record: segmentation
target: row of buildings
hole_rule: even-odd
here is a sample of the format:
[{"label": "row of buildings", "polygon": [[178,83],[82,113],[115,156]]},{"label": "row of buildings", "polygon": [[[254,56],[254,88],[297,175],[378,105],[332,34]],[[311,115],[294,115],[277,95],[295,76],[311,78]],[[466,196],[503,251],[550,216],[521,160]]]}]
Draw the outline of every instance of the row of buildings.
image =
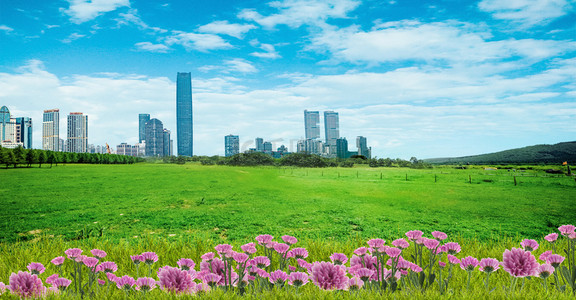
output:
[{"label": "row of buildings", "polygon": [[44,110],[42,128],[42,150],[83,153],[90,152],[95,153],[99,152],[103,153],[104,151],[101,146],[96,149],[97,147],[88,144],[88,116],[80,112],[71,112],[67,117],[67,137],[66,141],[60,138],[60,113],[59,109],[52,109],[48,110]]},{"label": "row of buildings", "polygon": [[0,146],[7,148],[15,148],[19,146],[28,149],[32,148],[32,119],[28,117],[19,117],[13,118],[11,115],[9,109],[5,106],[0,107]]}]

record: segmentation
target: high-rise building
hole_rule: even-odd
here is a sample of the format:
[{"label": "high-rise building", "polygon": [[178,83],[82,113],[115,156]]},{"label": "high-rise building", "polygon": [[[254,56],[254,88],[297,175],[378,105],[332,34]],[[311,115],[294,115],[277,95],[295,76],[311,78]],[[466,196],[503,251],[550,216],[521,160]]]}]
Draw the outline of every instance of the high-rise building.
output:
[{"label": "high-rise building", "polygon": [[22,143],[24,149],[32,149],[32,119],[28,117],[19,117],[15,118],[16,126],[16,143]]},{"label": "high-rise building", "polygon": [[347,138],[338,138],[336,141],[336,157],[338,158],[342,158],[344,159],[349,157],[348,148],[348,143],[346,139]]},{"label": "high-rise building", "polygon": [[179,73],[177,75],[177,141],[177,145],[178,155],[189,156],[193,156],[193,111],[192,102],[191,79],[191,73]]},{"label": "high-rise building", "polygon": [[326,145],[330,147],[330,154],[334,153],[336,149],[336,141],[339,137],[339,117],[337,112],[331,111],[325,111],[324,114],[325,136],[326,140]]},{"label": "high-rise building", "polygon": [[271,156],[272,152],[272,143],[267,141],[263,143],[263,151],[261,151],[267,154],[270,154]]},{"label": "high-rise building", "polygon": [[171,156],[172,154],[171,143],[170,134],[171,136],[171,131],[165,128],[164,127],[163,134],[164,139],[163,144],[163,156]]},{"label": "high-rise building", "polygon": [[367,145],[367,141],[366,137],[360,136],[358,136],[356,140],[356,144],[358,149],[358,155],[360,155],[364,156],[369,159],[371,158],[371,153],[370,149]]},{"label": "high-rise building", "polygon": [[72,112],[68,115],[67,122],[67,151],[69,152],[84,153],[88,152],[88,116],[80,112]]},{"label": "high-rise building", "polygon": [[159,120],[154,118],[146,123],[145,131],[146,131],[145,141],[146,139],[146,151],[145,149],[146,156],[164,156],[164,130],[163,123]]},{"label": "high-rise building", "polygon": [[319,111],[312,111],[304,110],[305,135],[306,140],[307,139],[319,139],[320,137],[320,125],[319,127],[320,120],[320,116]]},{"label": "high-rise building", "polygon": [[49,110],[44,110],[43,118],[42,137],[42,150],[59,151],[63,151],[64,143],[60,144],[61,140],[59,137],[59,109],[53,109]]},{"label": "high-rise building", "polygon": [[257,152],[263,152],[264,150],[264,142],[263,138],[256,138],[255,141],[255,147]]},{"label": "high-rise building", "polygon": [[225,156],[228,157],[232,156],[239,153],[239,136],[237,135],[229,135],[225,136]]},{"label": "high-rise building", "polygon": [[145,128],[146,124],[150,119],[150,114],[146,114],[142,113],[143,114],[139,114],[139,143],[142,143],[145,139]]},{"label": "high-rise building", "polygon": [[116,154],[120,155],[133,156],[138,156],[139,154],[139,146],[137,145],[130,145],[126,143],[122,143],[119,145],[117,145]]},{"label": "high-rise building", "polygon": [[19,146],[23,146],[22,142],[18,142],[18,126],[15,119],[11,117],[9,109],[5,106],[0,107],[0,146],[7,148],[15,148]]}]

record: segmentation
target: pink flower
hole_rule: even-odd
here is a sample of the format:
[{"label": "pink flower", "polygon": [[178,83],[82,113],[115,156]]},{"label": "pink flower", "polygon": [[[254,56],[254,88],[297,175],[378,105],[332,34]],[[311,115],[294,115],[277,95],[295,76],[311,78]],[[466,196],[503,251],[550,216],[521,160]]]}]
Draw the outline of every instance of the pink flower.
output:
[{"label": "pink flower", "polygon": [[546,261],[548,256],[552,254],[553,254],[553,252],[549,250],[544,252],[539,256],[539,260]]},{"label": "pink flower", "polygon": [[133,278],[127,275],[124,275],[124,276],[117,278],[116,281],[115,281],[118,288],[119,289],[123,290],[128,291],[132,289],[132,286],[134,286],[136,282]]},{"label": "pink flower", "polygon": [[543,264],[539,266],[536,273],[540,278],[545,279],[547,278],[554,273],[555,269],[554,267],[549,264]]},{"label": "pink flower", "polygon": [[212,287],[216,286],[221,279],[222,277],[218,275],[213,273],[210,273],[203,277],[203,281],[211,287]]},{"label": "pink flower", "polygon": [[309,272],[310,272],[312,265],[313,264],[309,263],[302,259],[297,259],[298,266],[305,269]]},{"label": "pink flower", "polygon": [[227,244],[220,244],[214,247],[215,249],[220,255],[225,254],[231,251],[233,247],[231,245]]},{"label": "pink flower", "polygon": [[68,257],[68,258],[73,260],[82,254],[82,250],[78,248],[71,248],[66,250],[65,249],[65,253]]},{"label": "pink flower", "polygon": [[191,292],[195,287],[194,279],[192,275],[186,271],[174,267],[166,266],[159,269],[158,272],[159,284],[162,289],[168,292],[182,293]]},{"label": "pink flower", "polygon": [[64,278],[58,278],[54,280],[53,286],[55,287],[62,292],[64,292],[71,283],[72,281],[68,279]]},{"label": "pink flower", "polygon": [[364,247],[361,247],[357,248],[357,249],[353,251],[353,253],[359,256],[362,256],[367,254],[368,248]]},{"label": "pink flower", "polygon": [[120,278],[115,275],[116,274],[110,273],[104,273],[106,274],[106,278],[111,282],[115,282],[114,283]]},{"label": "pink flower", "polygon": [[559,235],[556,233],[552,233],[547,235],[543,238],[546,240],[551,243],[555,242],[557,239]]},{"label": "pink flower", "polygon": [[156,262],[158,261],[158,257],[156,253],[154,252],[145,252],[141,254],[145,264],[151,265]]},{"label": "pink flower", "polygon": [[154,289],[155,288],[157,283],[155,279],[147,277],[141,277],[143,278],[138,278],[135,283],[136,287],[135,289],[140,291],[147,292]]},{"label": "pink flower", "polygon": [[36,275],[42,274],[45,270],[45,268],[42,263],[31,262],[27,267],[31,274]]},{"label": "pink flower", "polygon": [[312,279],[315,285],[322,289],[327,290],[343,290],[347,289],[349,280],[346,274],[345,269],[341,267],[328,262],[315,262],[312,267]]},{"label": "pink flower", "polygon": [[366,282],[374,275],[375,271],[367,268],[360,268],[355,271],[355,276],[359,277],[363,282]]},{"label": "pink flower", "polygon": [[436,249],[439,245],[439,240],[433,239],[425,239],[424,242],[424,246],[430,250],[432,250]]},{"label": "pink flower", "polygon": [[252,242],[246,244],[241,246],[241,250],[249,254],[253,254],[257,252],[257,250],[255,244]]},{"label": "pink flower", "polygon": [[533,251],[537,249],[539,245],[535,240],[531,239],[526,239],[521,242],[521,244],[522,248],[527,251]]},{"label": "pink flower", "polygon": [[118,268],[115,262],[107,261],[99,264],[96,269],[96,272],[104,272],[106,273],[115,272],[119,269]]},{"label": "pink flower", "polygon": [[135,256],[130,256],[132,261],[133,261],[133,263],[137,265],[142,262],[144,262],[144,257],[141,255],[133,255]]},{"label": "pink flower", "polygon": [[59,279],[59,274],[54,274],[46,278],[46,283],[48,284],[52,284],[50,285],[54,284],[54,282],[58,277]]},{"label": "pink flower", "polygon": [[453,265],[459,264],[460,262],[460,261],[456,256],[448,254],[447,256],[448,260],[449,263]]},{"label": "pink flower", "polygon": [[416,265],[418,264],[410,263],[410,269],[412,272],[419,273],[423,271],[423,270],[420,266]]},{"label": "pink flower", "polygon": [[55,265],[55,266],[59,266],[62,265],[65,259],[63,256],[59,256],[51,260],[51,263]]},{"label": "pink flower", "polygon": [[92,257],[85,257],[82,262],[88,267],[92,269],[98,264],[99,260],[98,258]]},{"label": "pink flower", "polygon": [[271,242],[274,237],[272,235],[268,235],[266,234],[264,235],[260,235],[255,238],[257,242],[261,245],[265,245],[264,246]]},{"label": "pink flower", "polygon": [[557,254],[552,254],[548,256],[547,256],[546,260],[547,264],[549,264],[556,268],[564,261],[565,257],[562,256]]},{"label": "pink flower", "polygon": [[392,274],[392,270],[386,270],[385,268],[384,276],[386,281],[392,283],[390,282],[395,282],[399,280],[400,280],[402,274],[400,271],[396,271],[395,274]]},{"label": "pink flower", "polygon": [[180,269],[188,271],[186,270],[189,270],[194,269],[195,265],[195,262],[191,259],[185,258],[181,258],[177,263],[180,268]]},{"label": "pink flower", "polygon": [[290,251],[291,253],[291,257],[293,257],[297,259],[303,259],[308,257],[308,251],[304,248],[295,248]]},{"label": "pink flower", "polygon": [[101,279],[98,279],[98,284],[102,286],[106,284],[106,281]]},{"label": "pink flower", "polygon": [[402,250],[394,247],[390,247],[386,249],[386,254],[391,257],[394,258],[398,257],[401,254]]},{"label": "pink flower", "polygon": [[462,259],[460,262],[460,266],[463,270],[468,271],[472,271],[477,267],[479,263],[477,259],[473,257],[469,256],[466,256],[468,257]]},{"label": "pink flower", "polygon": [[7,288],[7,286],[2,282],[0,282],[0,296],[4,293]]},{"label": "pink flower", "polygon": [[524,251],[523,249],[515,248],[511,250],[506,249],[503,255],[502,265],[505,271],[511,275],[515,277],[521,277],[534,276],[539,266],[533,254],[529,251]]},{"label": "pink flower", "polygon": [[385,240],[381,239],[377,238],[379,239],[372,239],[367,242],[368,245],[373,248],[379,248],[383,246],[385,242]]},{"label": "pink flower", "polygon": [[269,273],[262,269],[258,269],[257,271],[257,275],[262,278],[267,278],[269,277]]},{"label": "pink flower", "polygon": [[346,255],[342,253],[333,253],[330,257],[330,258],[335,265],[342,265],[346,263],[348,259]]},{"label": "pink flower", "polygon": [[358,290],[362,288],[365,282],[358,277],[354,277],[350,279],[349,282],[348,287],[349,285],[349,290],[353,291],[354,290]]},{"label": "pink flower", "polygon": [[288,277],[288,284],[291,285],[298,287],[305,285],[309,280],[309,275],[303,272],[292,272]]},{"label": "pink flower", "polygon": [[406,240],[402,239],[397,239],[392,242],[392,244],[393,246],[404,249],[409,247],[409,243]]},{"label": "pink flower", "polygon": [[255,265],[259,268],[264,268],[269,266],[270,265],[270,261],[268,257],[264,256],[256,256],[258,257],[254,257],[253,261]]},{"label": "pink flower", "polygon": [[563,225],[558,228],[558,229],[561,233],[561,234],[566,236],[570,235],[570,234],[575,232],[576,227],[573,225]]},{"label": "pink flower", "polygon": [[500,263],[497,259],[491,258],[484,258],[480,260],[479,266],[480,266],[479,270],[486,273],[490,273],[494,272],[499,269]]},{"label": "pink flower", "polygon": [[406,232],[406,235],[410,240],[415,241],[420,238],[422,237],[423,233],[422,231],[417,230],[414,230]]},{"label": "pink flower", "polygon": [[80,255],[74,259],[76,261],[74,262],[83,263],[84,259],[88,256],[84,255]]},{"label": "pink flower", "polygon": [[206,293],[210,291],[211,289],[210,285],[206,284],[208,283],[201,282],[201,283],[196,284],[196,287],[195,292],[198,293]]},{"label": "pink flower", "polygon": [[285,283],[284,282],[288,279],[288,274],[281,270],[275,270],[277,271],[270,272],[268,277],[270,282],[273,284],[277,284],[281,286]]},{"label": "pink flower", "polygon": [[12,293],[17,295],[23,298],[39,298],[45,294],[47,289],[43,285],[42,280],[37,277],[37,275],[33,275],[27,272],[18,271],[18,273],[12,273],[9,279],[9,286]]},{"label": "pink flower", "polygon": [[214,259],[215,255],[213,252],[210,252],[203,254],[201,257],[202,260],[205,261],[210,261]]},{"label": "pink flower", "polygon": [[242,263],[246,262],[249,258],[249,257],[246,253],[236,252],[233,255],[233,259],[238,263]]},{"label": "pink flower", "polygon": [[285,235],[281,237],[284,242],[290,245],[292,245],[296,243],[297,243],[298,240],[295,237],[287,235]]},{"label": "pink flower", "polygon": [[441,261],[438,262],[440,268],[442,268],[446,267],[446,263]]},{"label": "pink flower", "polygon": [[444,251],[442,252],[446,252],[449,254],[454,255],[460,252],[461,250],[461,248],[459,244],[455,242],[450,242],[448,243],[447,243],[442,246]]},{"label": "pink flower", "polygon": [[434,231],[433,230],[432,235],[435,239],[440,240],[438,241],[445,240],[447,238],[447,234],[443,232],[438,231]]},{"label": "pink flower", "polygon": [[274,246],[274,250],[279,253],[282,254],[286,253],[289,249],[291,247],[287,244],[283,243],[275,243]]},{"label": "pink flower", "polygon": [[576,232],[572,232],[572,233],[568,235],[568,238],[572,240],[576,239]]},{"label": "pink flower", "polygon": [[107,255],[107,253],[105,251],[97,249],[92,249],[94,250],[91,250],[92,255],[100,259],[106,257]]}]

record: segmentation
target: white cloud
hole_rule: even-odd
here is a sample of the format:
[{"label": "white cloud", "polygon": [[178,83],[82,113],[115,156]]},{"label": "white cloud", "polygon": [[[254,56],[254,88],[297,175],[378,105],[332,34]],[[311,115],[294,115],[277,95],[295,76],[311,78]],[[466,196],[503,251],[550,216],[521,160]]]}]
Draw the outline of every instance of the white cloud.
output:
[{"label": "white cloud", "polygon": [[245,33],[252,29],[256,28],[256,26],[248,24],[232,24],[227,21],[216,21],[202,26],[201,25],[198,29],[199,32],[215,34],[224,34],[240,39],[242,39]]},{"label": "white cloud", "polygon": [[8,26],[4,25],[0,25],[0,31],[3,31],[7,33],[14,31],[14,29]]},{"label": "white cloud", "polygon": [[279,54],[275,49],[274,45],[268,44],[262,44],[261,43],[260,48],[266,52],[254,52],[249,55],[251,55],[256,57],[272,59],[277,59],[282,57]]},{"label": "white cloud", "polygon": [[237,16],[240,18],[253,21],[267,28],[272,28],[278,25],[286,25],[290,27],[295,28],[305,25],[313,25],[322,26],[328,18],[348,18],[348,13],[354,10],[360,5],[360,1],[352,0],[285,0],[269,2],[269,5],[280,12],[267,16],[263,16],[256,11],[251,9],[244,10]]},{"label": "white cloud", "polygon": [[67,0],[69,3],[69,9],[62,9],[62,11],[71,17],[71,21],[77,24],[83,23],[91,20],[107,12],[113,11],[120,7],[130,7],[130,0]]},{"label": "white cloud", "polygon": [[555,19],[565,15],[574,9],[574,2],[571,0],[509,0],[505,1],[497,0],[483,0],[478,5],[479,9],[486,12],[491,13],[494,18],[511,21],[519,24],[521,28],[527,28],[539,25],[546,25]]},{"label": "white cloud", "polygon": [[119,13],[119,18],[115,19],[118,25],[126,25],[133,24],[143,30],[150,30],[157,33],[164,33],[168,32],[168,30],[157,27],[150,26],[142,20],[139,14],[137,9],[130,9],[128,13]]},{"label": "white cloud", "polygon": [[65,39],[61,41],[64,43],[70,43],[75,40],[79,39],[86,36],[86,35],[81,34],[77,33],[72,33]]},{"label": "white cloud", "polygon": [[134,44],[138,50],[151,52],[162,53],[167,53],[170,49],[169,47],[163,44],[154,44],[150,42],[142,42]]},{"label": "white cloud", "polygon": [[210,50],[229,49],[234,47],[218,35],[210,34],[204,34],[190,33],[179,31],[174,31],[172,36],[166,37],[166,43],[169,45],[175,45],[173,44],[181,45],[189,51],[192,50],[204,51],[205,52]]},{"label": "white cloud", "polygon": [[232,60],[224,61],[227,66],[227,70],[232,72],[249,73],[254,73],[258,71],[251,63],[243,59],[241,59],[237,58]]}]

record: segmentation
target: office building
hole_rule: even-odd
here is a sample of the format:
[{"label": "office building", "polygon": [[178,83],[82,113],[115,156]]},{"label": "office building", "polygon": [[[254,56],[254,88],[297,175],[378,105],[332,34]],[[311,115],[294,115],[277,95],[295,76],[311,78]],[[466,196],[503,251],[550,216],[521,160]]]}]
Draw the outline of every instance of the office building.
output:
[{"label": "office building", "polygon": [[72,112],[68,115],[67,122],[67,151],[69,152],[84,153],[88,152],[88,116],[80,112]]},{"label": "office building", "polygon": [[240,148],[239,147],[239,136],[237,135],[229,135],[225,136],[225,156],[228,157],[232,156],[239,153]]},{"label": "office building", "polygon": [[145,149],[146,156],[164,156],[164,139],[165,141],[163,123],[159,120],[154,118],[149,121],[146,124],[145,130],[146,150]]},{"label": "office building", "polygon": [[304,110],[305,135],[306,140],[307,139],[319,139],[320,137],[320,116],[319,111],[312,111]]},{"label": "office building", "polygon": [[257,152],[263,152],[264,150],[264,145],[263,147],[264,142],[263,138],[256,138],[255,141],[255,148]]},{"label": "office building", "polygon": [[28,117],[15,117],[16,127],[16,143],[22,143],[23,148],[28,149],[32,149],[32,119]]},{"label": "office building", "polygon": [[163,156],[170,156],[172,155],[171,138],[171,131],[165,128],[164,127],[163,134],[163,139],[164,137],[163,146]]},{"label": "office building", "polygon": [[62,139],[60,139],[59,134],[59,109],[53,109],[49,110],[44,110],[43,116],[42,133],[42,150],[59,151],[63,151],[64,144]]},{"label": "office building", "polygon": [[179,73],[177,75],[177,101],[176,105],[177,113],[177,149],[178,155],[189,156],[193,156],[193,110],[192,103],[191,80],[191,73]]},{"label": "office building", "polygon": [[130,145],[126,143],[122,143],[119,145],[117,145],[116,152],[116,154],[120,155],[133,156],[138,156],[139,154],[139,145]]},{"label": "office building", "polygon": [[336,141],[336,157],[338,158],[345,159],[349,157],[348,147],[348,143],[346,139],[347,138],[338,138]]},{"label": "office building", "polygon": [[336,151],[336,141],[339,137],[339,117],[337,112],[331,111],[324,111],[324,118],[326,145],[330,148],[329,153],[332,154]]},{"label": "office building", "polygon": [[143,114],[139,114],[139,143],[142,143],[145,139],[145,127],[147,122],[150,121],[150,114],[145,114],[141,113]]},{"label": "office building", "polygon": [[270,154],[271,156],[272,152],[272,143],[267,141],[263,143],[263,151],[261,151],[267,154]]},{"label": "office building", "polygon": [[369,159],[371,158],[371,150],[367,145],[367,141],[366,137],[360,136],[358,136],[356,140],[356,144],[358,149],[358,155],[360,155],[364,156]]},{"label": "office building", "polygon": [[18,142],[18,126],[15,119],[11,117],[9,109],[5,106],[0,107],[0,146],[7,148],[15,148],[19,146],[23,146],[22,142]]}]

